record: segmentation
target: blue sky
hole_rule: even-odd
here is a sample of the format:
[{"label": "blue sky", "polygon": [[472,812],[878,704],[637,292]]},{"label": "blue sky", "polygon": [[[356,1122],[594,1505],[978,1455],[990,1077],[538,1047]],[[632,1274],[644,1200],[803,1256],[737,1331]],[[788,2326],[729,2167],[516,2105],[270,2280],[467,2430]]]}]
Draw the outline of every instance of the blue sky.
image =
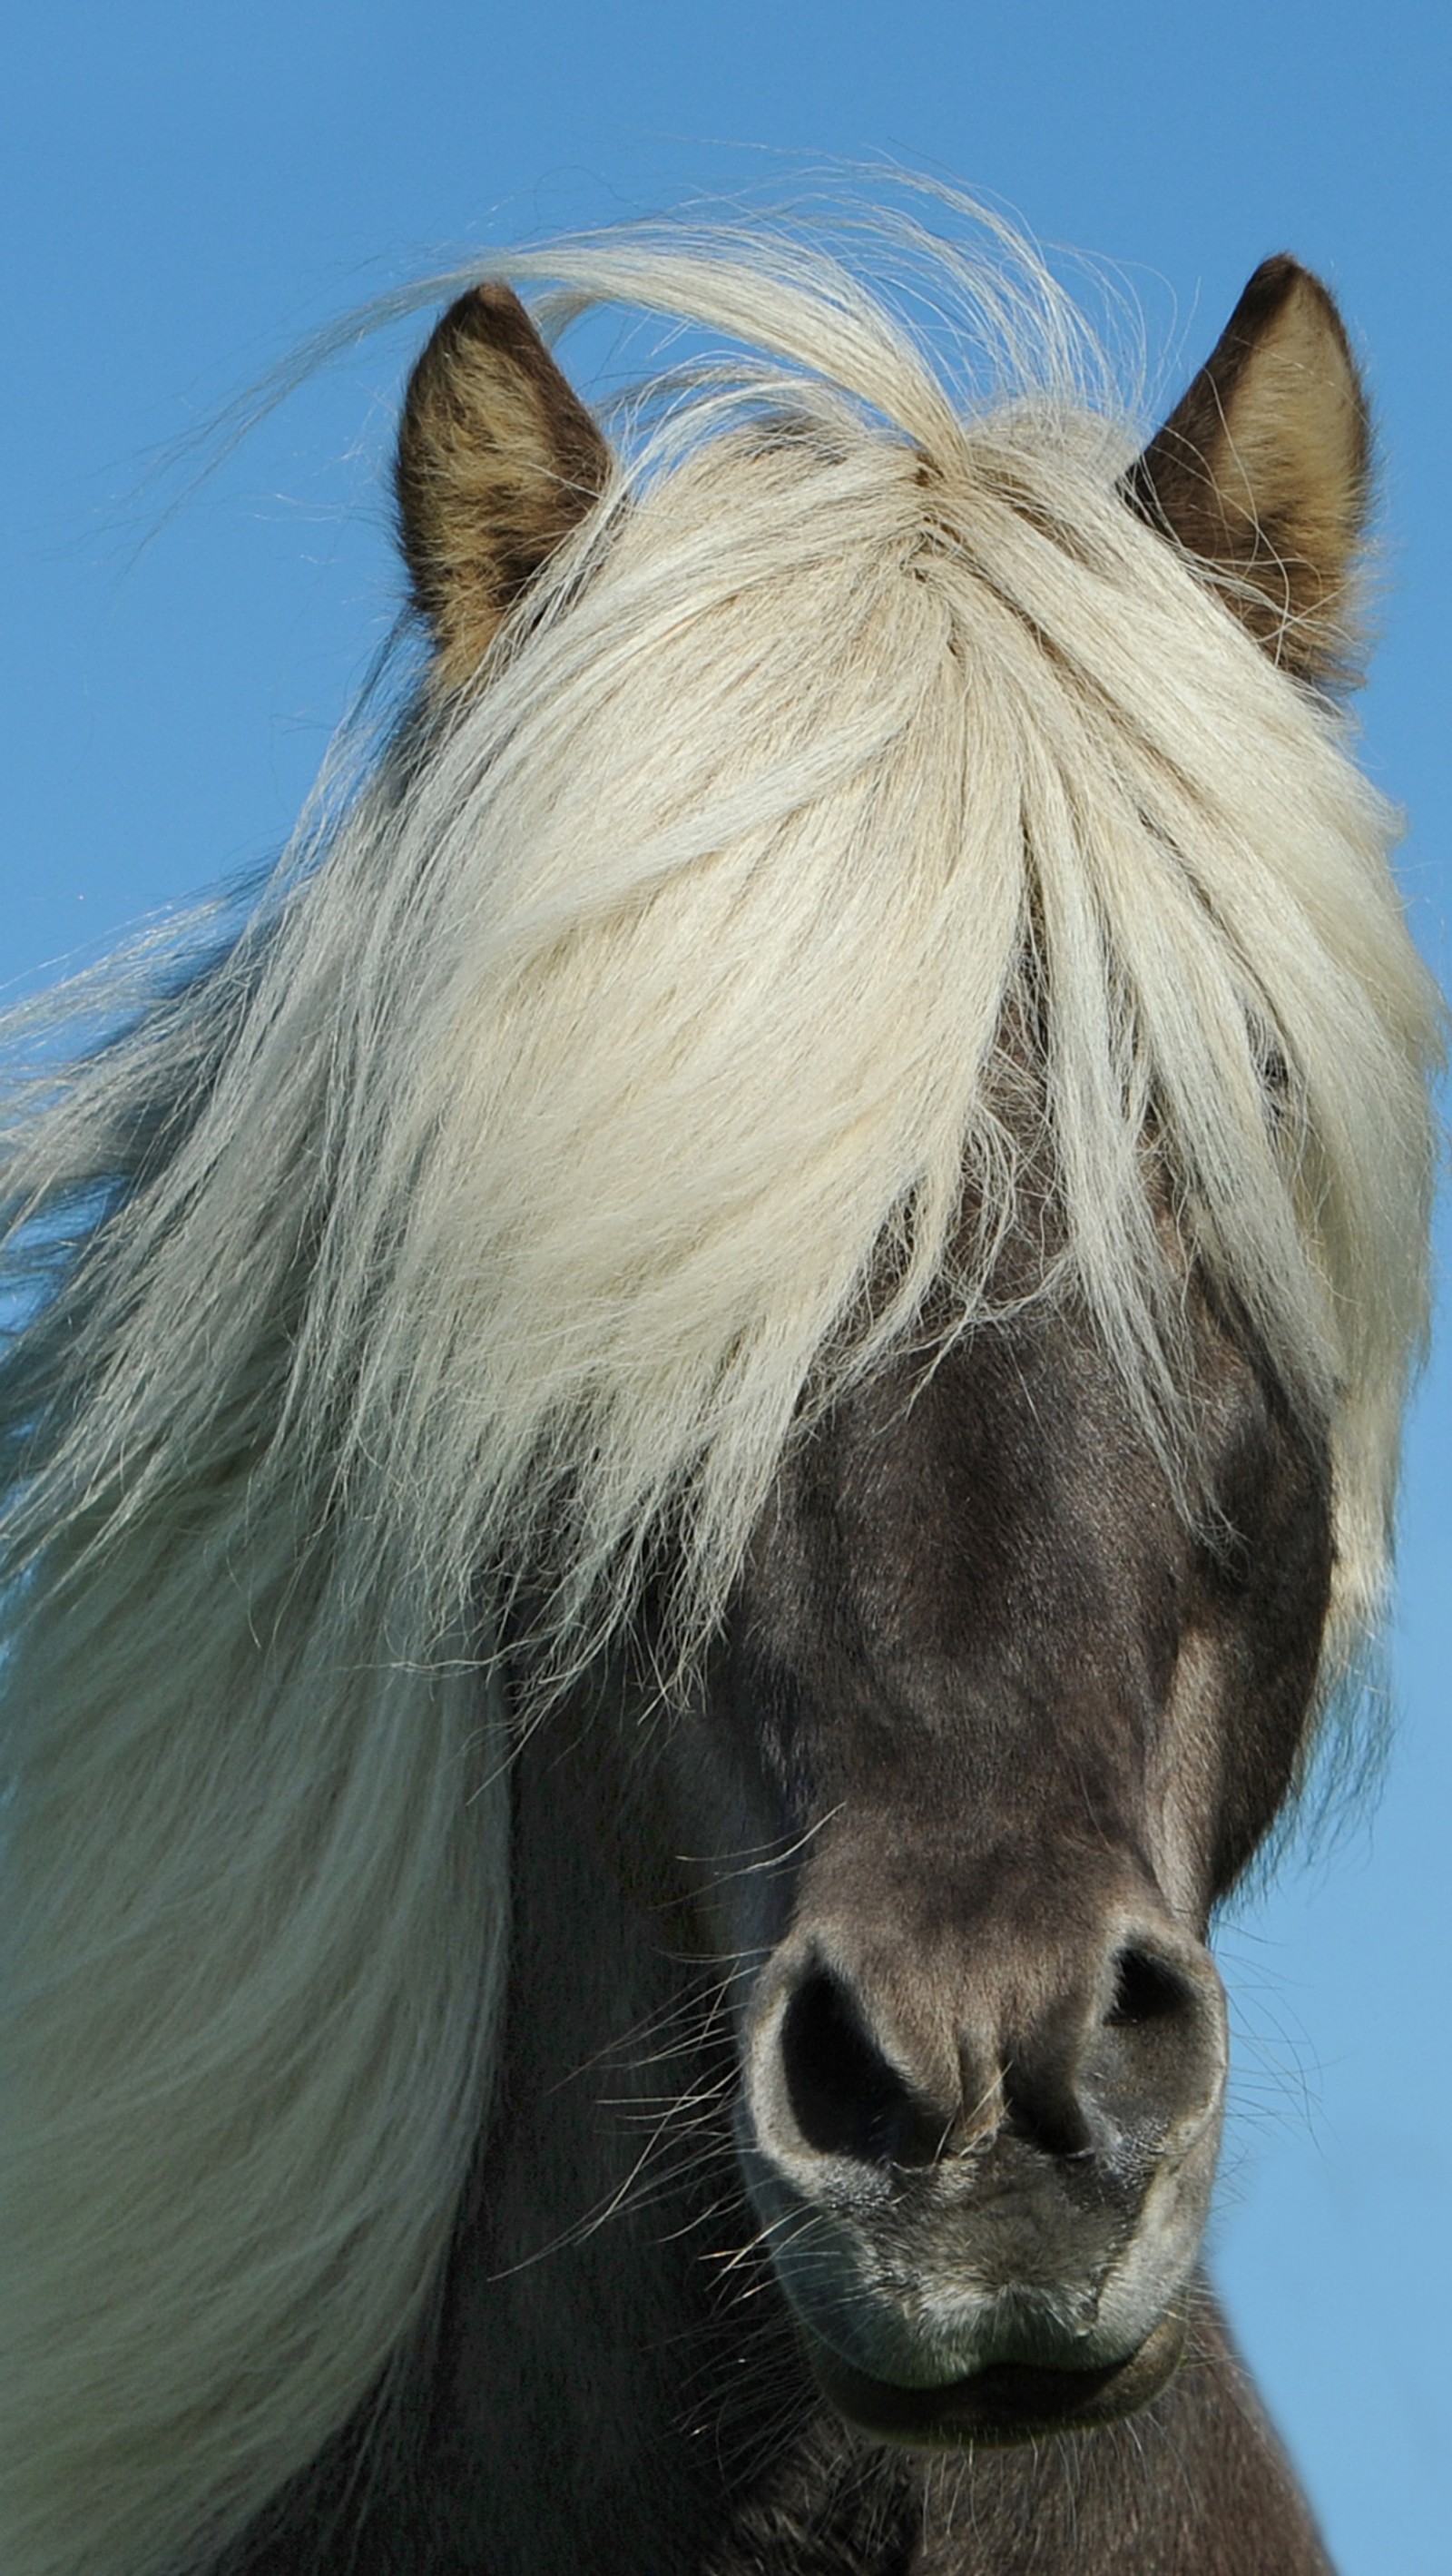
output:
[{"label": "blue sky", "polygon": [[[32,982],[43,965],[276,849],[399,597],[385,493],[390,417],[415,334],[383,340],[302,393],[142,547],[171,488],[145,483],[149,463],[314,326],[384,287],[489,245],[732,190],[788,194],[804,162],[889,160],[959,181],[1017,212],[1041,240],[1095,255],[1140,304],[1168,387],[1205,353],[1255,263],[1289,247],[1333,283],[1365,357],[1382,437],[1379,650],[1362,708],[1367,765],[1410,812],[1403,874],[1426,953],[1448,969],[1448,416],[1452,21],[1440,5],[1153,5],[805,0],[456,7],[450,0],[251,0],[245,9],[156,0],[10,0],[0,107],[1,304],[8,379],[0,420],[0,702],[6,794],[0,852],[0,980]],[[1241,2032],[1237,2101],[1214,2242],[1241,2335],[1350,2576],[1447,2576],[1452,2567],[1452,2404],[1444,2322],[1452,2295],[1452,1940],[1448,1357],[1426,1379],[1411,1427],[1394,1670],[1399,1735],[1381,1807],[1228,1926],[1223,1945]]]}]

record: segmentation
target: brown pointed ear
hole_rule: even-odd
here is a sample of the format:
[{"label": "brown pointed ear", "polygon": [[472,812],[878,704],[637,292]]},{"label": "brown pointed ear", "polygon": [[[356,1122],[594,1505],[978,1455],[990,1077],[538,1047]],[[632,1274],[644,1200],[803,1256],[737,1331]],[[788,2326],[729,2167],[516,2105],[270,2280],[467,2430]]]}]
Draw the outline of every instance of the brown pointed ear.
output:
[{"label": "brown pointed ear", "polygon": [[1139,513],[1226,581],[1226,601],[1279,663],[1301,677],[1322,681],[1343,675],[1350,644],[1349,592],[1368,501],[1370,442],[1366,403],[1340,315],[1326,288],[1291,257],[1279,254],[1257,268],[1212,355],[1126,477],[1126,495]]},{"label": "brown pointed ear", "polygon": [[440,679],[451,686],[471,677],[509,607],[601,493],[609,474],[610,453],[601,432],[548,353],[519,299],[503,284],[486,283],[465,294],[446,311],[411,374],[404,405],[395,472],[401,540],[416,603],[435,631]]}]

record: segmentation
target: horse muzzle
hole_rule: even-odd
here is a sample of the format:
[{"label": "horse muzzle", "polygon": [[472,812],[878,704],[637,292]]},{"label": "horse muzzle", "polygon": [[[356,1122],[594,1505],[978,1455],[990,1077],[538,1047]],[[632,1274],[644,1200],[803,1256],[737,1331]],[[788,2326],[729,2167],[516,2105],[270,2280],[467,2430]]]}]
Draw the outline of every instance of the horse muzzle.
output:
[{"label": "horse muzzle", "polygon": [[1116,1910],[1086,1971],[1084,1947],[1012,1979],[1001,1962],[992,1982],[949,1941],[911,1963],[833,1924],[799,1922],[759,1976],[748,2023],[737,2145],[754,2210],[819,2383],[846,2416],[882,2438],[924,2446],[1009,2442],[1110,2419],[1146,2402],[1174,2371],[1214,2176],[1226,2073],[1224,1994],[1207,1952],[1158,1909]]}]

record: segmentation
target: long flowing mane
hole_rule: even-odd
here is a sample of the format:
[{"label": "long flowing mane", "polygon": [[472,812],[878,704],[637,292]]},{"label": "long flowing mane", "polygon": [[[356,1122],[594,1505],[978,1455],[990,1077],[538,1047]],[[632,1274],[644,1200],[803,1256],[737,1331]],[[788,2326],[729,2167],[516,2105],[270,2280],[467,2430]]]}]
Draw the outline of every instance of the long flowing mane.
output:
[{"label": "long flowing mane", "polygon": [[[359,2402],[426,2298],[485,2109],[507,1930],[507,1738],[488,1678],[490,1615],[527,1578],[556,1673],[596,1653],[667,1560],[679,1653],[708,1635],[795,1427],[944,1301],[957,1329],[985,1316],[1025,1157],[1049,1158],[1064,1224],[1054,1283],[1082,1295],[1162,1437],[1176,1439],[1176,1310],[1145,1166],[1149,1132],[1196,1253],[1332,1442],[1337,1548],[1332,1660],[1350,1653],[1382,1597],[1400,1407],[1426,1318],[1427,1073],[1440,1024],[1386,865],[1393,818],[1346,760],[1341,716],[1276,670],[1189,566],[1123,505],[1133,424],[1083,399],[1083,335],[1044,272],[912,244],[933,301],[989,321],[1015,372],[965,409],[890,303],[808,238],[761,232],[611,235],[471,270],[552,285],[545,320],[614,300],[727,335],[751,355],[673,373],[639,411],[614,484],[500,637],[482,687],[413,701],[354,783],[317,816],[240,932],[197,923],[13,1025],[4,1189],[24,1321],[3,1380],[9,1471],[0,2203],[7,2322],[0,2366],[0,2550],[9,2576],[139,2576],[226,2541]],[[999,1046],[1009,1023],[1043,1032],[1039,1133],[1005,1115]]]}]

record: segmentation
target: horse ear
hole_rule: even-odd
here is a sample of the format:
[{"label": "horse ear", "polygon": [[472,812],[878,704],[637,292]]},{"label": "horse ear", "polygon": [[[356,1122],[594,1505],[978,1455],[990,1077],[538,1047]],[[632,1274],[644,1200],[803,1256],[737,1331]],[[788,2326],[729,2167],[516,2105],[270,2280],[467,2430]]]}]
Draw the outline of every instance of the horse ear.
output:
[{"label": "horse ear", "polygon": [[1139,514],[1225,580],[1227,602],[1278,662],[1304,679],[1327,680],[1342,672],[1349,644],[1348,595],[1368,503],[1370,436],[1366,402],[1340,314],[1326,288],[1284,253],[1265,261],[1254,273],[1209,360],[1126,476],[1125,494]]},{"label": "horse ear", "polygon": [[550,356],[517,296],[502,284],[486,282],[460,297],[443,316],[412,372],[404,404],[395,471],[401,541],[415,601],[435,633],[440,677],[451,686],[471,677],[509,607],[597,499],[608,478],[611,456],[601,432]]}]

